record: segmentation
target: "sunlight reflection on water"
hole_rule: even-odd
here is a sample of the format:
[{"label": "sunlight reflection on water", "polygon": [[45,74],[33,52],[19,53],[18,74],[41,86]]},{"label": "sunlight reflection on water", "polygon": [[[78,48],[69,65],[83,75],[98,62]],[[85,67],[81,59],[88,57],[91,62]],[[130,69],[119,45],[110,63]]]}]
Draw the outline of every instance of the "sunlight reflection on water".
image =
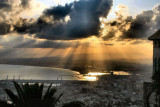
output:
[{"label": "sunlight reflection on water", "polygon": [[[110,75],[110,73],[106,73],[94,72],[89,72],[88,74],[84,75],[83,79],[84,77],[84,80],[90,81],[94,81],[98,80],[98,76],[105,75]],[[112,74],[117,75],[132,75],[130,73],[123,71],[114,71],[114,73]]]},{"label": "sunlight reflection on water", "polygon": [[[0,80],[3,79],[7,79],[5,78],[12,79],[24,79],[41,80],[62,80],[77,80],[94,81],[98,80],[98,76],[110,74],[108,73],[94,72],[90,72],[87,74],[83,75],[78,72],[66,69],[57,68],[45,67],[28,66],[18,65],[10,65],[0,64],[0,69],[1,67],[0,74]],[[114,74],[117,75],[130,75],[129,73],[122,71],[115,71]]]}]

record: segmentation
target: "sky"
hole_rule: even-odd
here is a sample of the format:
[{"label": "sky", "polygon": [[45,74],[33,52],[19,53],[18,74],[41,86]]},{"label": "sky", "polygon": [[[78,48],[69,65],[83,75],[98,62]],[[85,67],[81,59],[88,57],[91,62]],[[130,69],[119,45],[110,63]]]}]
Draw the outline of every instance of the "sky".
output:
[{"label": "sky", "polygon": [[75,0],[27,0],[3,0],[0,4],[0,52],[1,58],[30,58],[53,57],[57,56],[66,60],[72,56],[74,59],[78,60],[82,58],[86,59],[89,63],[94,60],[99,60],[103,61],[108,60],[119,60],[124,59],[135,62],[148,64],[152,64],[152,54],[153,49],[152,42],[146,39],[150,36],[157,31],[160,27],[160,0]]},{"label": "sky", "polygon": [[147,1],[143,0],[114,0],[114,5],[115,7],[120,4],[124,4],[124,5],[128,6],[129,10],[129,12],[131,15],[135,15],[145,10],[151,10],[155,5],[159,4],[159,0],[145,0]]},{"label": "sky", "polygon": [[[131,15],[135,15],[139,13],[144,10],[151,10],[155,5],[160,3],[159,0],[148,0],[144,2],[144,0],[114,0],[113,3],[113,7],[111,8],[115,9],[117,5],[122,4],[126,5],[127,7],[128,5],[129,11],[129,12]],[[75,0],[36,0],[39,1],[45,4],[46,6],[47,4],[47,7],[55,6],[56,5],[61,4],[63,5],[67,3],[73,2]]]}]

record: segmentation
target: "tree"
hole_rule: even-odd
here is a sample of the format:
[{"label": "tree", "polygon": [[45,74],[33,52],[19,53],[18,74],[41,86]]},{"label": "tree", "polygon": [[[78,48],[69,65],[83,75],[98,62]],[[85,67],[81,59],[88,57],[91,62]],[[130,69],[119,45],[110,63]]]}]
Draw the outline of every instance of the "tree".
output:
[{"label": "tree", "polygon": [[[63,95],[61,94],[57,97],[54,96],[56,92],[56,89],[52,88],[51,89],[52,85],[51,83],[47,90],[45,94],[43,96],[43,92],[44,84],[39,85],[38,83],[31,84],[27,83],[23,84],[19,84],[15,82],[13,82],[14,86],[16,90],[17,94],[14,94],[13,91],[9,90],[10,89],[5,89],[5,91],[9,97],[12,102],[12,104],[10,104],[10,106],[15,107],[55,107],[55,106],[61,97]],[[7,104],[4,102],[2,103],[0,104]],[[10,107],[8,106],[3,106],[6,107]],[[2,105],[1,107],[3,107]]]}]

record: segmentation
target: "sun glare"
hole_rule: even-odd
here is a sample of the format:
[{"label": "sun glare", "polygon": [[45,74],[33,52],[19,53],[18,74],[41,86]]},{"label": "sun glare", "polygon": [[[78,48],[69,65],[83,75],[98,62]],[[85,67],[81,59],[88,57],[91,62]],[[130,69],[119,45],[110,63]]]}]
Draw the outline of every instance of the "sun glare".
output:
[{"label": "sun glare", "polygon": [[105,75],[107,73],[97,73],[99,72],[94,73],[90,72],[89,74],[88,72],[88,75],[95,76]]},{"label": "sun glare", "polygon": [[97,77],[85,76],[84,78],[88,81],[96,81],[97,79]]}]

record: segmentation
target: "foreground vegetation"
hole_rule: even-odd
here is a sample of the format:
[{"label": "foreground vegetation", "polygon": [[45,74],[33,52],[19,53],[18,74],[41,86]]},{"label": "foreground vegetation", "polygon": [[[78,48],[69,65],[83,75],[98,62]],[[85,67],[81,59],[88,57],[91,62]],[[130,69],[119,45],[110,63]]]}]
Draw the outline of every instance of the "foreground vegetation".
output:
[{"label": "foreground vegetation", "polygon": [[[40,84],[36,83],[32,84],[27,83],[23,84],[19,84],[15,82],[13,82],[15,88],[17,93],[16,94],[12,91],[8,89],[5,89],[5,91],[9,98],[11,102],[9,103],[6,101],[0,101],[0,107],[56,107],[57,104],[60,103],[60,98],[64,95],[62,94],[55,96],[57,95],[55,95],[57,91],[55,88],[52,88],[52,84],[51,83],[47,90],[43,95],[43,92],[44,84]],[[62,107],[83,107],[85,106],[84,103],[78,101],[74,101],[62,105]]]}]

